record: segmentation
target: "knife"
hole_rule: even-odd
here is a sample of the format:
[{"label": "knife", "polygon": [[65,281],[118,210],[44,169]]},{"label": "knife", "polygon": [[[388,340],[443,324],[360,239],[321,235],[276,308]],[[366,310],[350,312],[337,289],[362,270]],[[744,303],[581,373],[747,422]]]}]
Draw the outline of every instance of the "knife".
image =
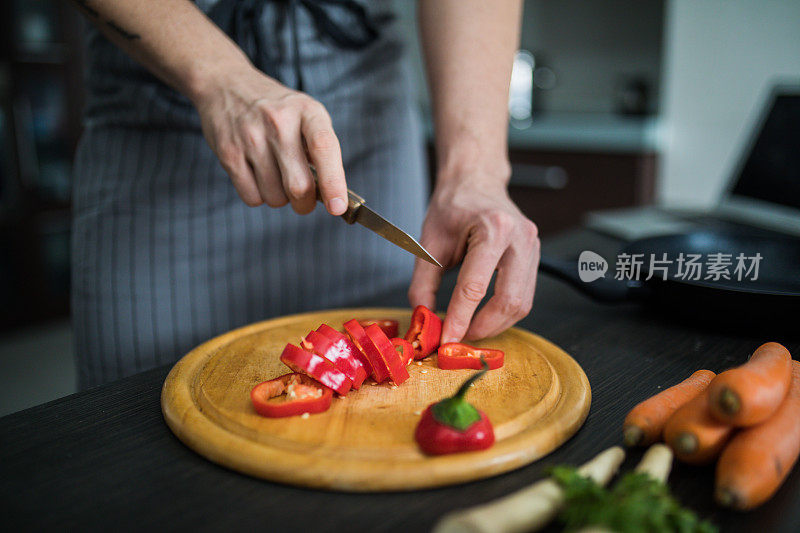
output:
[{"label": "knife", "polygon": [[346,211],[341,217],[349,224],[358,223],[403,249],[424,260],[441,268],[442,266],[417,240],[366,205],[365,199],[348,188],[348,206]]},{"label": "knife", "polygon": [[[410,235],[390,222],[366,205],[366,200],[348,188],[348,206],[346,212],[340,217],[350,224],[358,223],[399,247],[426,261],[441,268],[443,267],[431,254]],[[318,187],[317,189],[317,201],[322,201]],[[316,170],[311,166],[312,173],[316,179]]]}]

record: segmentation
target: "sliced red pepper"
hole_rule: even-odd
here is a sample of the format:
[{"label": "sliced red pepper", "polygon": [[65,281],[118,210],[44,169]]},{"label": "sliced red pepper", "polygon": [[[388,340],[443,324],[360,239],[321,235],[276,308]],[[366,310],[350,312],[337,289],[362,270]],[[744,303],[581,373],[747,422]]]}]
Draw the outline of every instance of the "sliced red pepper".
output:
[{"label": "sliced red pepper", "polygon": [[346,395],[350,389],[352,382],[345,374],[336,368],[334,364],[325,358],[291,344],[287,344],[282,353],[279,359],[296,372],[304,374],[342,395]]},{"label": "sliced red pepper", "polygon": [[398,320],[384,319],[366,319],[358,321],[361,326],[365,328],[372,324],[376,324],[383,330],[387,337],[392,338],[397,337],[399,328]]},{"label": "sliced red pepper", "polygon": [[358,348],[349,336],[337,330],[326,324],[321,324],[316,330],[330,339],[336,346],[340,347],[342,351],[351,353],[357,361],[361,363],[365,370],[367,377],[374,374],[371,363],[364,353]]},{"label": "sliced red pepper", "polygon": [[466,401],[464,397],[471,384],[485,373],[485,369],[469,378],[454,396],[428,406],[422,415],[415,432],[415,438],[423,452],[435,455],[486,449],[492,446],[495,439],[492,426],[487,416]]},{"label": "sliced red pepper", "polygon": [[311,331],[303,340],[301,344],[304,349],[311,351],[329,360],[342,372],[351,380],[353,389],[359,389],[361,385],[367,376],[366,371],[361,363],[355,358],[351,352],[346,350],[343,346],[335,344],[329,337],[317,331]]},{"label": "sliced red pepper", "polygon": [[384,363],[388,371],[390,380],[399,385],[408,379],[409,375],[407,370],[394,346],[381,328],[376,323],[369,326],[364,330],[369,338],[370,342],[377,348]]},{"label": "sliced red pepper", "polygon": [[413,360],[414,354],[414,350],[410,342],[404,339],[400,338],[391,338],[391,342],[399,355],[403,364],[407,366]]},{"label": "sliced red pepper", "polygon": [[385,381],[389,376],[389,372],[378,350],[370,340],[363,328],[355,318],[344,323],[344,328],[347,333],[353,342],[369,361],[373,371],[372,376],[375,381],[379,383]]},{"label": "sliced red pepper", "polygon": [[426,357],[431,353],[439,346],[442,327],[442,321],[434,312],[424,306],[420,305],[415,308],[411,320],[411,325],[404,338],[410,342],[415,350],[415,359],[422,359]]},{"label": "sliced red pepper", "polygon": [[[330,407],[333,391],[303,374],[297,373],[288,373],[275,379],[263,382],[255,386],[251,392],[251,400],[256,411],[261,415],[267,417],[283,417],[324,412]],[[286,401],[279,402],[270,400],[286,394]]]},{"label": "sliced red pepper", "polygon": [[448,370],[455,369],[472,369],[479,370],[483,367],[480,359],[483,358],[487,364],[489,370],[496,369],[502,367],[504,363],[504,352],[500,350],[478,348],[460,343],[446,343],[438,348],[437,356],[439,368]]}]

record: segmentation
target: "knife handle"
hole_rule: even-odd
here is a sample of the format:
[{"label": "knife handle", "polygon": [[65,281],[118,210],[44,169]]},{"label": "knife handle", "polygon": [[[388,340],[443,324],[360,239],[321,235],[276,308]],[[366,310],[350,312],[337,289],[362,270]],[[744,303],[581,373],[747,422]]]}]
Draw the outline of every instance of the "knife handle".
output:
[{"label": "knife handle", "polygon": [[358,209],[366,202],[363,198],[354,192],[348,189],[348,206],[345,212],[341,217],[349,224],[355,223]]},{"label": "knife handle", "polygon": [[[346,211],[341,217],[349,224],[355,223],[358,209],[364,204],[366,203],[365,199],[348,188],[348,206]],[[322,202],[322,197],[317,183],[316,192],[316,197],[317,201]],[[313,165],[309,165],[316,183],[317,179],[316,170]]]}]

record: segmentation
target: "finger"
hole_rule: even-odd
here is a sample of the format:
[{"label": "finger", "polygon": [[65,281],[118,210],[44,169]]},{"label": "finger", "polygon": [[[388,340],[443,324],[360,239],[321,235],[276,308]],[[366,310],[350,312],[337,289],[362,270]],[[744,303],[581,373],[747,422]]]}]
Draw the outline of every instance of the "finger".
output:
[{"label": "finger", "polygon": [[448,309],[442,332],[442,343],[460,341],[466,333],[475,310],[485,295],[494,271],[507,245],[503,242],[499,243],[486,239],[471,245],[467,250]]},{"label": "finger", "polygon": [[[436,304],[436,294],[439,288],[443,274],[446,270],[417,257],[409,288],[408,295],[409,301],[412,308],[422,304],[432,310],[435,310]],[[434,257],[437,257],[442,264],[446,265],[450,262],[445,257],[449,255],[444,241],[423,241],[426,248]]]},{"label": "finger", "polygon": [[267,205],[274,208],[279,208],[290,202],[284,190],[281,177],[281,173],[275,158],[269,151],[262,160],[262,163],[255,172],[257,184],[262,197]]},{"label": "finger", "polygon": [[263,201],[255,181],[255,175],[246,160],[242,152],[237,149],[229,148],[225,149],[221,149],[219,156],[220,162],[228,174],[237,192],[244,203],[252,208],[261,205]]},{"label": "finger", "polygon": [[284,191],[281,179],[281,174],[275,158],[269,149],[265,135],[257,131],[247,133],[247,152],[246,159],[253,172],[257,188],[262,199],[268,206],[275,208],[285,206],[289,201]]},{"label": "finger", "polygon": [[482,309],[477,313],[468,330],[466,337],[471,340],[494,336],[509,328],[529,313],[531,308],[535,289],[535,266],[534,252],[530,250],[520,250],[510,246],[499,261],[494,294]]},{"label": "finger", "polygon": [[316,186],[302,144],[299,116],[287,113],[281,121],[271,147],[275,155],[280,172],[284,191],[295,211],[299,214],[306,214],[312,212],[316,204]]},{"label": "finger", "polygon": [[333,215],[342,215],[347,209],[347,190],[340,146],[338,139],[335,134],[329,117],[321,104],[312,106],[304,113],[301,125],[301,131],[306,144],[310,161],[314,164],[317,175],[317,183],[324,203],[329,213]]}]

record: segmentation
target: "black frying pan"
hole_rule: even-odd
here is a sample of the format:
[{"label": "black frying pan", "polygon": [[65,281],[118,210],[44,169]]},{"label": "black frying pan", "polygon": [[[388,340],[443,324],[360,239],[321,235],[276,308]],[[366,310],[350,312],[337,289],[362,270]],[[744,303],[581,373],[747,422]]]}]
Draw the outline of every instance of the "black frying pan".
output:
[{"label": "black frying pan", "polygon": [[[704,230],[682,234],[654,237],[632,242],[618,253],[644,254],[641,279],[631,281],[614,279],[616,257],[604,257],[610,265],[605,277],[589,283],[580,280],[576,262],[560,260],[542,256],[539,270],[563,280],[597,301],[608,302],[636,301],[656,308],[678,318],[688,318],[732,324],[769,326],[773,325],[783,327],[789,325],[800,331],[800,239],[770,234],[750,234],[717,230]],[[733,259],[742,252],[745,256],[762,255],[757,279],[738,280],[732,275],[730,280],[690,280],[678,278],[677,266],[674,262],[680,254],[702,254],[703,258],[718,252],[733,254]],[[673,262],[664,281],[660,273],[645,281],[651,253],[660,259],[665,252]]]}]

